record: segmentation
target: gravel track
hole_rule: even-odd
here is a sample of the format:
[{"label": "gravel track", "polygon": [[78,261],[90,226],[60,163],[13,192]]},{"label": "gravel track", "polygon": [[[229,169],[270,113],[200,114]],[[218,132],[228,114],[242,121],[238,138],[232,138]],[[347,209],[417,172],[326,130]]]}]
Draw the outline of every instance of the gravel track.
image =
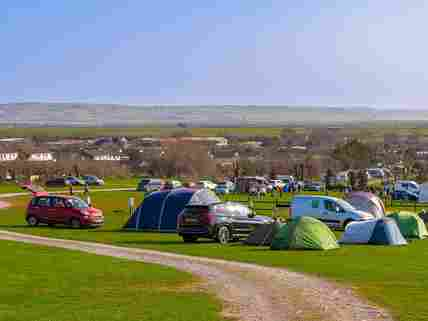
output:
[{"label": "gravel track", "polygon": [[180,270],[190,272],[202,280],[201,288],[205,291],[212,292],[224,302],[223,313],[226,318],[244,321],[392,321],[391,316],[384,310],[369,303],[351,291],[333,282],[302,274],[288,271],[284,269],[264,267],[257,265],[181,255],[156,251],[122,247],[103,244],[48,238],[15,233],[6,231],[0,231],[0,239],[16,241],[81,251],[90,253],[170,266]]}]

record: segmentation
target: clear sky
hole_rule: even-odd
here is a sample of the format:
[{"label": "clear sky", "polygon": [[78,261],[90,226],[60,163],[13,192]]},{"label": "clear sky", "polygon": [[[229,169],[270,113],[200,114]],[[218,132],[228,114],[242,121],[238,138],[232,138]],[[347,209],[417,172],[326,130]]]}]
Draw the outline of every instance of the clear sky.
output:
[{"label": "clear sky", "polygon": [[137,0],[1,0],[0,8],[0,102],[38,101],[143,104],[268,104],[400,107],[428,108],[428,0],[360,0],[356,1],[308,0],[210,0],[151,1]]}]

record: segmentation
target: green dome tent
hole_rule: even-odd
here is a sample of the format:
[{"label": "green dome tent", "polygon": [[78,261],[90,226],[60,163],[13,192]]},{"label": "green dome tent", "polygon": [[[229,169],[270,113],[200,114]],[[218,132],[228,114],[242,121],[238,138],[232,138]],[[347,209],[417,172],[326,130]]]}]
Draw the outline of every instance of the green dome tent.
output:
[{"label": "green dome tent", "polygon": [[422,239],[428,236],[428,232],[426,228],[425,224],[421,218],[417,214],[410,212],[401,212],[396,212],[387,216],[395,220],[402,234],[406,238],[417,238]]},{"label": "green dome tent", "polygon": [[335,249],[339,247],[336,237],[327,225],[316,219],[311,217],[298,217],[282,227],[275,236],[271,245],[271,250],[298,249],[325,250]]}]

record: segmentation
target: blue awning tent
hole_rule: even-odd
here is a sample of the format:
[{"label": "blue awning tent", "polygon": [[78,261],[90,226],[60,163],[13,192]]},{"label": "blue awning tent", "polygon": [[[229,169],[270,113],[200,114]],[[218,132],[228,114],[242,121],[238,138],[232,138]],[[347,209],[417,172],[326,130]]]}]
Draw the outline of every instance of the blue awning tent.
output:
[{"label": "blue awning tent", "polygon": [[146,197],[139,207],[135,210],[124,227],[126,229],[149,231],[172,232],[176,232],[177,222],[177,218],[186,205],[208,205],[222,202],[212,191],[204,189],[196,190],[198,189],[181,188],[177,189],[156,192],[152,193]]}]

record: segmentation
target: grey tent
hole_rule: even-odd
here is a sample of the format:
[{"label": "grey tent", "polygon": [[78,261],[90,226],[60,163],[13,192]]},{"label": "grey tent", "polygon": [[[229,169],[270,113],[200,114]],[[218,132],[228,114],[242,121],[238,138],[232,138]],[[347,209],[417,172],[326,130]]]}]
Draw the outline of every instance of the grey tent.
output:
[{"label": "grey tent", "polygon": [[281,224],[277,222],[274,222],[270,224],[264,224],[257,227],[248,237],[244,242],[244,244],[250,245],[261,246],[270,246],[275,235],[279,230],[283,224]]}]

